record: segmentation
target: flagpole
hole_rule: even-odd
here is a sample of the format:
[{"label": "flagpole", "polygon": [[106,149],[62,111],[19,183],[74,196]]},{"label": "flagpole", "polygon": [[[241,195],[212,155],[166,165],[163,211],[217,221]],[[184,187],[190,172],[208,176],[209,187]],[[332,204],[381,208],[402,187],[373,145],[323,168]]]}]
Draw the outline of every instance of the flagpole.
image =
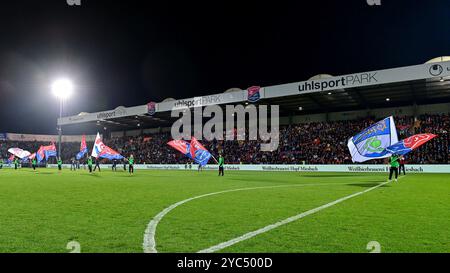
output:
[{"label": "flagpole", "polygon": [[211,155],[217,164],[218,164],[218,162],[216,158],[211,154]]}]

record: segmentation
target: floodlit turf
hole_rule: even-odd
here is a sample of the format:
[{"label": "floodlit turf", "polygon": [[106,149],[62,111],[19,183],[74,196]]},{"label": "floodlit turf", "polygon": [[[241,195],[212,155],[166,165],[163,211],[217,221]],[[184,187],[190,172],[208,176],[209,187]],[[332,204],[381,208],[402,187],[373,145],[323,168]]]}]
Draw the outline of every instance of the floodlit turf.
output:
[{"label": "floodlit turf", "polygon": [[[137,171],[133,177],[122,171],[115,173],[108,170],[91,175],[84,171],[71,172],[66,170],[59,174],[56,170],[42,169],[35,173],[27,168],[16,171],[2,169],[0,173],[0,252],[70,252],[66,248],[67,242],[75,240],[81,244],[81,252],[142,252],[143,235],[149,221],[162,210],[178,201],[204,194],[232,189],[288,185],[282,187],[230,192],[193,200],[177,207],[162,219],[156,230],[157,252],[196,252],[207,248],[349,195],[372,187],[386,180],[386,174],[328,173],[227,172],[225,177],[217,177],[216,172],[176,171]],[[368,241],[380,242],[382,252],[450,252],[450,175],[434,174],[409,174],[397,184],[391,183],[308,216],[221,250],[223,252],[368,252],[366,248]]]}]

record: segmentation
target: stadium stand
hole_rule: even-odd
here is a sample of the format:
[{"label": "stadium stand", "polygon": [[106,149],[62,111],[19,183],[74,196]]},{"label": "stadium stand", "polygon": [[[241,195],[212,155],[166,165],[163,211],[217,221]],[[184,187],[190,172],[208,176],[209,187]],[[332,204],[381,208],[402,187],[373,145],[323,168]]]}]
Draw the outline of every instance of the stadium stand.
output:
[{"label": "stadium stand", "polygon": [[[204,145],[214,154],[223,153],[229,164],[352,164],[347,145],[347,139],[377,120],[373,117],[363,119],[340,121],[300,123],[280,127],[280,144],[278,150],[271,152],[260,152],[258,141],[217,141],[209,142],[203,141]],[[449,152],[450,144],[448,131],[450,127],[450,116],[446,114],[436,115],[424,114],[415,118],[411,116],[401,116],[395,117],[399,138],[401,139],[416,133],[434,133],[440,136],[421,148],[407,157],[408,163],[421,164],[450,164]],[[171,140],[170,133],[163,133],[145,134],[130,136],[113,137],[103,140],[106,144],[125,156],[133,154],[138,164],[183,164],[188,162],[187,158],[170,148],[166,143]],[[0,157],[5,159],[9,157],[7,149],[11,147],[17,147],[34,152],[42,145],[48,145],[48,142],[30,141],[7,141],[0,141]],[[63,162],[69,163],[79,150],[79,141],[77,142],[64,142],[62,152]],[[373,160],[367,163],[375,164],[384,162],[379,160]],[[92,147],[93,142],[88,142],[88,147]]]}]

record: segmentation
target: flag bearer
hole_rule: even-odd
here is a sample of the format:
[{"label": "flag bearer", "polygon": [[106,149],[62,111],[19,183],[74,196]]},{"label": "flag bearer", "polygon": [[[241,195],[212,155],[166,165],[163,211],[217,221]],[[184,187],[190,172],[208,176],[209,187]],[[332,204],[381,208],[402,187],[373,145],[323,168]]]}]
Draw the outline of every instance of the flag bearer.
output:
[{"label": "flag bearer", "polygon": [[15,170],[17,170],[19,166],[19,162],[17,158],[15,158],[14,161],[14,166]]},{"label": "flag bearer", "polygon": [[224,176],[224,158],[221,153],[220,155],[219,153],[219,158],[218,162],[219,166],[219,176]]},{"label": "flag bearer", "polygon": [[88,168],[90,173],[92,173],[92,169],[93,161],[91,156],[90,156],[87,161]]},{"label": "flag bearer", "polygon": [[37,165],[37,161],[36,158],[33,158],[32,161],[32,166],[33,170],[36,170]]},{"label": "flag bearer", "polygon": [[57,161],[58,169],[60,172],[62,169],[62,161],[60,157],[59,157]]},{"label": "flag bearer", "polygon": [[132,174],[134,173],[134,156],[132,155],[130,155],[130,157],[128,161],[129,161],[129,173]]},{"label": "flag bearer", "polygon": [[400,164],[399,163],[399,156],[394,154],[390,159],[390,168],[389,181],[392,181],[392,176],[394,172],[395,174],[395,182],[399,181],[398,180],[398,169]]}]

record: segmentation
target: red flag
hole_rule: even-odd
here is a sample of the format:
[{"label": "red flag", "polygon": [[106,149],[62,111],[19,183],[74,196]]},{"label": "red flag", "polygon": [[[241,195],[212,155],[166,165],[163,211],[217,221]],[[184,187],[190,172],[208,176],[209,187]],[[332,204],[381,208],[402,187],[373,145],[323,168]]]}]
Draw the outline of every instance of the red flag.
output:
[{"label": "red flag", "polygon": [[199,164],[202,166],[206,165],[212,156],[210,152],[194,137],[191,138],[190,149],[190,154],[193,159]]},{"label": "red flag", "polygon": [[46,160],[51,156],[57,156],[56,147],[54,143],[52,141],[51,145],[45,146],[40,146],[36,156],[38,161],[40,162],[41,161],[44,159],[45,156]]},{"label": "red flag", "polygon": [[406,154],[416,149],[437,136],[433,134],[417,134],[412,136],[398,142],[386,148],[387,151],[393,154],[405,155]]},{"label": "red flag", "polygon": [[190,147],[190,151],[192,158],[195,158],[195,152],[198,150],[203,150],[207,151],[207,149],[194,137],[192,137],[191,140]]},{"label": "red flag", "polygon": [[86,140],[86,136],[84,135],[83,134],[82,139],[80,146],[80,152],[83,151],[87,150]]},{"label": "red flag", "polygon": [[173,140],[167,143],[167,144],[180,152],[185,155],[189,153],[190,151],[188,150],[189,144],[189,143],[183,140]]},{"label": "red flag", "polygon": [[424,144],[428,141],[436,137],[437,137],[437,135],[431,134],[417,134],[403,140],[404,144],[404,146],[413,150],[416,149]]},{"label": "red flag", "polygon": [[43,146],[39,146],[41,147],[39,148],[36,154],[37,156],[38,161],[44,160],[42,159],[45,157],[44,150]]}]

